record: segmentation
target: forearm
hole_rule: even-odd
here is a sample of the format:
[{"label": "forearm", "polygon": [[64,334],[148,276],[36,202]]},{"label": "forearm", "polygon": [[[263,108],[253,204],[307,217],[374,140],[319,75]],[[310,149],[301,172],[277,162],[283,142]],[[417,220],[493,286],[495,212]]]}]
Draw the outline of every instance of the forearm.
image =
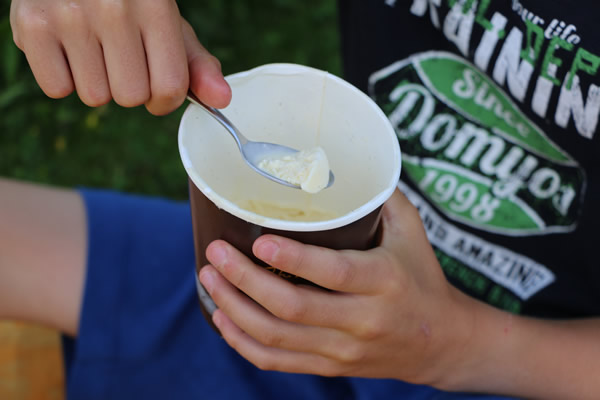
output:
[{"label": "forearm", "polygon": [[469,307],[473,323],[472,334],[453,373],[440,386],[454,390],[464,390],[497,393],[516,396],[523,398],[558,399],[598,399],[600,395],[600,319],[556,320],[545,320],[512,315],[481,303],[465,300],[471,303]]},{"label": "forearm", "polygon": [[10,318],[27,320],[51,326],[71,334],[76,334],[82,295],[87,237],[86,236],[85,215],[82,200],[76,192],[0,179],[0,318]]}]

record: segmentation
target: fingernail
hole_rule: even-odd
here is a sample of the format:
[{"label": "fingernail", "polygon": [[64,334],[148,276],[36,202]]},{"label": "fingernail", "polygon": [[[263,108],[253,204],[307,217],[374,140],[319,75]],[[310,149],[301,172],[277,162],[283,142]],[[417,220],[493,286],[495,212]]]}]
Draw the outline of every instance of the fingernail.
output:
[{"label": "fingernail", "polygon": [[200,281],[205,288],[209,293],[209,294],[213,292],[212,291],[214,286],[214,278],[213,273],[206,268],[205,268],[200,271],[199,277]]},{"label": "fingernail", "polygon": [[258,257],[264,261],[269,261],[273,260],[276,254],[279,250],[279,244],[272,240],[268,240],[261,243],[257,246],[256,252]]},{"label": "fingernail", "polygon": [[212,319],[215,326],[220,329],[221,327],[222,320],[219,312],[215,311],[212,316]]},{"label": "fingernail", "polygon": [[225,263],[227,259],[227,252],[225,248],[221,245],[215,245],[211,250],[211,260],[213,265],[217,267],[222,267]]}]

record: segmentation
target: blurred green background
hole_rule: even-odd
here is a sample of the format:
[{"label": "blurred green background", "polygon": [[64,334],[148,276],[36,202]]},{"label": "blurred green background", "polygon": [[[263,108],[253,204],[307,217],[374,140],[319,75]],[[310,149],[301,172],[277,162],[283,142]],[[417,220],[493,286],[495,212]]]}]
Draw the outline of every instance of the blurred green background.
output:
[{"label": "blurred green background", "polygon": [[[0,52],[2,59],[0,70],[0,176],[71,187],[76,186],[104,187],[135,193],[166,196],[177,199],[187,199],[187,179],[179,158],[176,139],[178,125],[184,106],[166,117],[153,117],[142,107],[124,109],[113,103],[97,108],[90,108],[81,103],[76,94],[60,100],[48,99],[36,84],[23,54],[13,43],[9,20],[10,0],[0,0]],[[229,74],[272,62],[291,62],[303,64],[341,74],[337,25],[336,0],[255,0],[251,1],[217,0],[178,0],[181,14],[191,23],[202,43],[221,60],[224,74]]]}]

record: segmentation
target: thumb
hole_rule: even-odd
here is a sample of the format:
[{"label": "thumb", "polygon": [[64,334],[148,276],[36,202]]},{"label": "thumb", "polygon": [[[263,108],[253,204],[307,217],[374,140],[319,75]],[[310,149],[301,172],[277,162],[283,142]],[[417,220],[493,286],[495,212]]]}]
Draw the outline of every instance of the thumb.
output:
[{"label": "thumb", "polygon": [[412,271],[413,277],[428,285],[435,282],[445,285],[446,281],[441,267],[433,249],[427,237],[423,223],[417,210],[407,198],[397,189],[384,206],[382,214],[382,230],[381,247],[395,254],[397,258],[406,269]]},{"label": "thumb", "polygon": [[221,65],[218,59],[208,52],[199,41],[193,29],[189,23],[182,18],[182,25],[184,44],[186,50],[190,80],[190,88],[195,95],[207,105],[217,108],[224,108],[230,103],[232,94],[230,86],[224,79],[221,69]]},{"label": "thumb", "polygon": [[417,241],[420,242],[427,239],[420,216],[417,210],[404,194],[397,188],[393,194],[384,205],[382,212],[382,229],[381,246],[394,249],[398,247],[398,243],[405,244]]}]

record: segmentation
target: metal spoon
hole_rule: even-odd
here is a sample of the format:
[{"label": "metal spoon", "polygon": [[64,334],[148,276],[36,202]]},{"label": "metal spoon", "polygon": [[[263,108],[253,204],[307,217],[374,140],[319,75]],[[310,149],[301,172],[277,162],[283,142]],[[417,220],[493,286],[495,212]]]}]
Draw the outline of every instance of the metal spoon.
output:
[{"label": "metal spoon", "polygon": [[[293,184],[270,174],[258,167],[259,163],[264,159],[281,156],[298,152],[298,150],[285,146],[272,143],[251,141],[244,136],[229,120],[229,119],[218,110],[212,107],[206,105],[201,101],[190,91],[187,93],[187,99],[194,104],[199,106],[209,113],[213,117],[230,133],[235,140],[245,162],[254,170],[265,177],[280,184],[297,189],[301,189],[300,185]],[[331,186],[334,182],[334,174],[330,171],[329,176],[329,180],[326,188]]]}]

